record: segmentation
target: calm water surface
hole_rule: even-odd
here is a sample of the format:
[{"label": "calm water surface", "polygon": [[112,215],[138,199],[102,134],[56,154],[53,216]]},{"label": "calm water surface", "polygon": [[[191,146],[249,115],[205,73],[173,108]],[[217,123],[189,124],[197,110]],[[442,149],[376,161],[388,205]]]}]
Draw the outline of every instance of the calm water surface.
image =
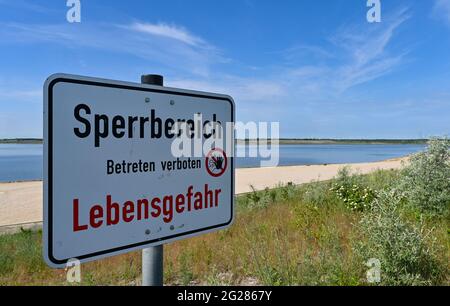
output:
[{"label": "calm water surface", "polygon": [[0,144],[0,182],[35,180],[43,179],[43,145],[8,144]]},{"label": "calm water surface", "polygon": [[[326,164],[356,163],[380,161],[388,159],[401,157],[424,150],[427,145],[407,145],[403,144],[397,145],[386,145],[358,144],[354,145],[338,144],[320,144],[316,145],[279,145],[279,166],[307,165]],[[259,167],[261,158],[237,158],[237,168],[250,167]],[[241,156],[244,151],[249,152],[251,147],[256,148],[256,146],[237,146],[237,156]],[[250,156],[247,152],[246,156]]]},{"label": "calm water surface", "polygon": [[[370,162],[405,156],[423,150],[426,145],[334,145],[281,145],[279,148],[280,166],[324,164]],[[43,145],[0,144],[0,182],[4,182],[34,180],[40,180],[43,176]],[[237,168],[252,167],[259,167],[261,158],[244,158],[238,157],[236,161]],[[237,146],[238,155],[249,151],[252,146],[242,146]]]}]

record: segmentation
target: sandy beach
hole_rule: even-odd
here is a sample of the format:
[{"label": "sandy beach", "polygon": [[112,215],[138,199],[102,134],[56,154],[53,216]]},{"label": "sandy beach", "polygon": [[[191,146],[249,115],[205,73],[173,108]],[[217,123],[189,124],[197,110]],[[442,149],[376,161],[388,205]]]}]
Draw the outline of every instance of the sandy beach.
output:
[{"label": "sandy beach", "polygon": [[[236,169],[236,194],[242,194],[252,191],[251,186],[258,190],[275,187],[279,184],[285,184],[291,182],[298,185],[315,181],[320,181],[332,179],[345,164],[295,166],[285,167]],[[42,182],[38,181],[34,182],[0,183],[0,233],[2,227],[4,228],[19,225],[31,225],[42,222],[43,208]],[[408,158],[399,158],[385,161],[369,163],[350,164],[351,168],[363,174],[369,173],[378,169],[397,169],[401,167],[402,161],[406,161]]]}]

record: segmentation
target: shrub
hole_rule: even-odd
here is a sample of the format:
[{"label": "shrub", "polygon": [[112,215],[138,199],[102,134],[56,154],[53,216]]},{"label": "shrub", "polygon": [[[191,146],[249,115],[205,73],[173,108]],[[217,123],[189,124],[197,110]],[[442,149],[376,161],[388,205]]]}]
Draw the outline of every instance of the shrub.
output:
[{"label": "shrub", "polygon": [[330,192],[331,182],[313,182],[309,184],[306,184],[300,187],[300,195],[301,200],[307,204],[311,204],[315,207],[322,207],[336,204],[334,193]]},{"label": "shrub", "polygon": [[363,211],[369,208],[372,202],[376,197],[376,192],[369,187],[362,185],[358,176],[351,174],[350,168],[346,167],[340,169],[337,176],[336,181],[330,191],[334,191],[339,199],[340,199],[345,203],[346,207],[354,211]]},{"label": "shrub", "polygon": [[[298,187],[297,187],[291,182],[289,182],[285,185],[279,185],[278,188],[280,199],[278,200],[284,201],[288,201],[294,199],[296,196],[298,191]],[[277,198],[273,199],[274,200]]]},{"label": "shrub", "polygon": [[346,207],[354,211],[363,211],[368,209],[371,205],[372,201],[376,198],[376,194],[373,190],[368,187],[364,187],[356,185],[350,186],[336,185],[331,189],[336,192],[336,194],[346,205]]},{"label": "shrub", "polygon": [[408,222],[403,219],[399,211],[401,196],[393,191],[389,192],[383,191],[373,203],[372,209],[364,215],[359,225],[359,229],[364,238],[359,240],[355,247],[357,252],[361,257],[362,261],[366,261],[372,258],[380,260],[381,264],[381,285],[428,285],[437,284],[445,274],[437,259],[437,253],[435,241],[430,236],[430,231],[425,231],[423,226],[419,226]]},{"label": "shrub", "polygon": [[283,202],[288,201],[293,199],[297,196],[298,192],[298,188],[293,183],[289,183],[285,185],[280,184],[276,188],[272,189],[267,188],[261,191],[255,190],[254,186],[250,186],[253,191],[247,194],[239,200],[240,205],[246,208],[251,209],[258,209],[267,208],[268,206],[277,202]]},{"label": "shrub", "polygon": [[450,149],[449,151],[450,141],[447,139],[431,139],[427,151],[411,156],[410,164],[404,168],[402,175],[402,179],[398,189],[403,192],[407,199],[409,204],[413,207],[419,209],[419,211],[433,215],[439,215],[447,211],[450,203]]},{"label": "shrub", "polygon": [[256,208],[266,208],[270,205],[269,204],[274,202],[276,197],[275,191],[272,191],[267,188],[266,189],[262,191],[258,191],[252,186],[251,185],[252,190],[253,191],[245,196],[246,200],[246,204],[247,208],[253,209]]},{"label": "shrub", "polygon": [[366,185],[375,190],[389,190],[393,188],[398,185],[399,180],[400,176],[400,171],[392,169],[388,170],[377,170],[367,175],[363,176],[365,184]]}]

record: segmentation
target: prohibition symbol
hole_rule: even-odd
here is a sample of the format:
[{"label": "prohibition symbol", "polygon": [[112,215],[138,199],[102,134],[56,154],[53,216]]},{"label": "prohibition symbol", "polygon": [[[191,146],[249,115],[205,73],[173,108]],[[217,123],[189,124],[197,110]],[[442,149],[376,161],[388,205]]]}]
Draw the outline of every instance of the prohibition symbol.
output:
[{"label": "prohibition symbol", "polygon": [[222,176],[225,172],[227,168],[228,162],[227,157],[225,153],[222,149],[215,148],[209,152],[206,158],[206,167],[207,171],[210,175],[214,177],[218,177]]}]

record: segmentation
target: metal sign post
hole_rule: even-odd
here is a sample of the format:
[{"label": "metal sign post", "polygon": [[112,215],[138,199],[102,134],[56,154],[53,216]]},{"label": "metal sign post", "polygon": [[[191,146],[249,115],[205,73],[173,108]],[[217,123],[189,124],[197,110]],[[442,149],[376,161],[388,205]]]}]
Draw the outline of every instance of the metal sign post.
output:
[{"label": "metal sign post", "polygon": [[[162,245],[147,248],[142,250],[142,286],[163,286],[163,268],[164,246]],[[143,75],[141,78],[141,83],[144,84],[163,86],[163,77],[159,75]]]}]

